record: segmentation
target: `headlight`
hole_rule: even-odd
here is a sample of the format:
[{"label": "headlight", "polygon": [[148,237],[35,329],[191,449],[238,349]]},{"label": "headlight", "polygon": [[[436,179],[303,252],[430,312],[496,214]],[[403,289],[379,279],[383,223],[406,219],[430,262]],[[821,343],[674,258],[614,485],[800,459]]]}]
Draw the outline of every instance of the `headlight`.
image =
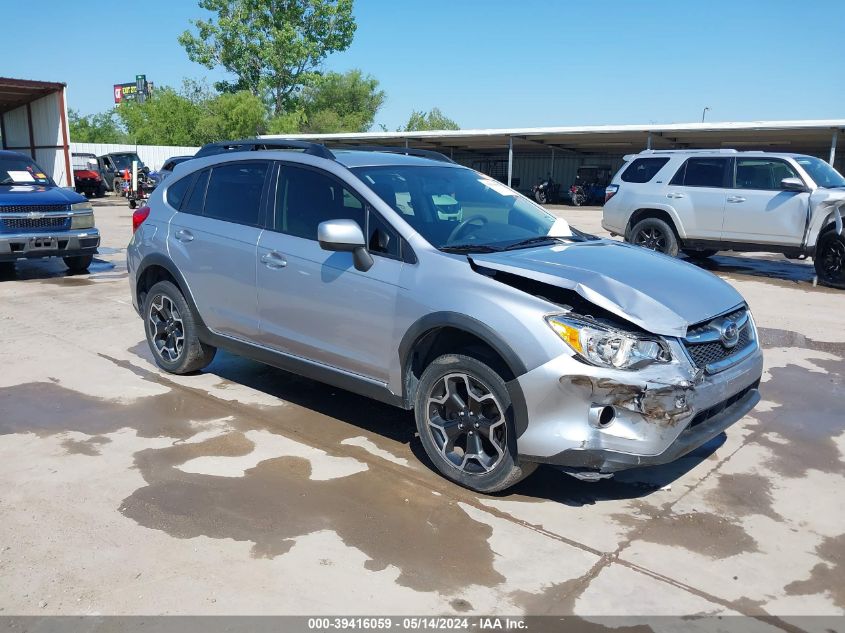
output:
[{"label": "headlight", "polygon": [[71,205],[71,211],[88,211],[93,213],[93,207],[90,202],[84,202],[76,203]]},{"label": "headlight", "polygon": [[552,315],[546,317],[546,321],[565,343],[574,350],[579,357],[590,364],[619,369],[634,369],[656,362],[667,362],[672,359],[668,348],[659,340],[652,338],[644,338],[631,333],[619,331],[594,322],[565,315]]},{"label": "headlight", "polygon": [[93,213],[84,213],[72,216],[71,226],[71,230],[82,229],[89,229],[95,226]]}]

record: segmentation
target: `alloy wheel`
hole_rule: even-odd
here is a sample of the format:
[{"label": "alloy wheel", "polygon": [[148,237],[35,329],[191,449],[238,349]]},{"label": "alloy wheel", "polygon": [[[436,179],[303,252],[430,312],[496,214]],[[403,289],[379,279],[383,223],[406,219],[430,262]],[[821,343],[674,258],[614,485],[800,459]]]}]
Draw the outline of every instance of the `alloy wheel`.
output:
[{"label": "alloy wheel", "polygon": [[821,267],[823,272],[827,278],[833,281],[840,281],[845,275],[845,244],[838,240],[833,240],[821,255]]},{"label": "alloy wheel", "polygon": [[653,227],[648,227],[639,231],[635,238],[634,243],[645,248],[656,251],[663,252],[666,248],[666,238],[662,231]]},{"label": "alloy wheel", "polygon": [[507,428],[503,407],[489,388],[476,378],[465,373],[454,373],[446,375],[436,382],[430,391],[427,406],[427,426],[431,439],[449,464],[467,474],[482,475],[495,469],[505,456]]},{"label": "alloy wheel", "polygon": [[184,348],[185,337],[184,326],[181,316],[174,302],[167,295],[157,295],[150,303],[148,318],[148,328],[153,345],[162,359],[168,362],[175,362],[181,355]]}]

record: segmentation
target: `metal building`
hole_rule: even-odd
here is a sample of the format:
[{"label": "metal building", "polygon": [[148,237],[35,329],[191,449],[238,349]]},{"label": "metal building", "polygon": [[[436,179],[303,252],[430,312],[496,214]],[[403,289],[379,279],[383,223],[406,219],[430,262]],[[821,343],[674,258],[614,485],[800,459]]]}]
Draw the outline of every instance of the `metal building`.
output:
[{"label": "metal building", "polygon": [[385,132],[285,135],[283,137],[319,141],[330,145],[385,145],[437,150],[464,164],[498,177],[520,189],[528,189],[540,178],[550,174],[556,182],[571,183],[579,166],[608,165],[615,171],[623,163],[623,156],[647,149],[726,148],[804,153],[825,159],[842,171],[845,166],[845,152],[836,153],[837,142],[845,129],[845,119],[822,120],[775,121],[669,124],[493,129],[405,132]]},{"label": "metal building", "polygon": [[64,83],[5,78],[0,77],[0,147],[28,154],[62,186],[73,186],[73,177],[70,156],[66,98],[65,93],[66,87]]}]

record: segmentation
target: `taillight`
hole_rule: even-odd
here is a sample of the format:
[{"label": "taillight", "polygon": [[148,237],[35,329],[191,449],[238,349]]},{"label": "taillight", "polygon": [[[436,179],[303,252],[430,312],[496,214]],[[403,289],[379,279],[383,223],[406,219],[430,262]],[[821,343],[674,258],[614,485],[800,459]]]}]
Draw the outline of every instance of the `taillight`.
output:
[{"label": "taillight", "polygon": [[619,186],[617,185],[608,185],[605,190],[605,204],[618,192]]},{"label": "taillight", "polygon": [[135,210],[132,215],[132,221],[133,233],[135,233],[140,226],[148,217],[151,211],[150,206],[144,206]]}]

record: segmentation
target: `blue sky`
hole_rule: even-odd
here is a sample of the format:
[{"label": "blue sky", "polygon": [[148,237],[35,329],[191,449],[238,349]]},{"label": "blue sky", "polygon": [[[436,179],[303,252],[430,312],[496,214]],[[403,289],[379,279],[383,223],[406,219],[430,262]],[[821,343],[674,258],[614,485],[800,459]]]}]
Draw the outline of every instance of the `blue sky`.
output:
[{"label": "blue sky", "polygon": [[[438,106],[464,128],[699,121],[705,105],[711,121],[845,117],[845,56],[842,45],[845,28],[845,1],[813,0],[800,3],[784,0],[649,0],[355,0],[358,29],[352,47],[325,60],[326,70],[360,68],[378,78],[388,98],[375,120],[393,130],[407,119],[411,111]],[[36,14],[27,3],[4,2],[0,60],[0,75],[67,82],[69,106],[88,114],[111,108],[112,84],[130,81],[141,72],[158,85],[180,85],[183,77],[217,79],[225,75],[190,62],[176,39],[191,19],[205,14],[193,0],[146,0],[139,2],[40,0]],[[139,27],[119,29],[118,22]]]}]

